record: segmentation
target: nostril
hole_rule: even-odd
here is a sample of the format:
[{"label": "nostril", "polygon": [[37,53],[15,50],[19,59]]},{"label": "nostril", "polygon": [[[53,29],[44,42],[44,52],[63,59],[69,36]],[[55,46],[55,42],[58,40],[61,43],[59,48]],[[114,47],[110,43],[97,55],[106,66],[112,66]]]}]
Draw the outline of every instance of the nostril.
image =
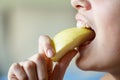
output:
[{"label": "nostril", "polygon": [[87,0],[71,0],[71,3],[74,8],[78,10],[78,9],[81,10],[79,9],[90,10],[91,8],[91,3]]},{"label": "nostril", "polygon": [[79,5],[74,6],[78,9],[79,8],[83,8],[83,6]]}]

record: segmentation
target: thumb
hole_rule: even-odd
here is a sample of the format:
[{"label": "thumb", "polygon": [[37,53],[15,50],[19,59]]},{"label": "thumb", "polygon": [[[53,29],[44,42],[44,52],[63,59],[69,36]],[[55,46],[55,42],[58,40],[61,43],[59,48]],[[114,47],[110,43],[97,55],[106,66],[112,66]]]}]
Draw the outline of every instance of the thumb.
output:
[{"label": "thumb", "polygon": [[69,51],[58,63],[57,62],[53,71],[52,78],[52,80],[63,80],[64,75],[67,68],[70,62],[75,55],[76,55],[77,51],[75,50],[71,50],[73,51]]}]

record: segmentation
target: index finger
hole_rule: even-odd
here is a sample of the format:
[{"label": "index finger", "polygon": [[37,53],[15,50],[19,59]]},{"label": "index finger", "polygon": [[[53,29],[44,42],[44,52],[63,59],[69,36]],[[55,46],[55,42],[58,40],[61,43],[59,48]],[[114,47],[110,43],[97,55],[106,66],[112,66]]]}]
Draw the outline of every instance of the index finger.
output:
[{"label": "index finger", "polygon": [[52,41],[50,37],[46,35],[43,35],[39,37],[39,48],[38,46],[39,50],[38,48],[40,54],[41,53],[45,53],[47,57],[51,58],[52,57],[54,56],[55,52],[54,47],[53,49]]}]

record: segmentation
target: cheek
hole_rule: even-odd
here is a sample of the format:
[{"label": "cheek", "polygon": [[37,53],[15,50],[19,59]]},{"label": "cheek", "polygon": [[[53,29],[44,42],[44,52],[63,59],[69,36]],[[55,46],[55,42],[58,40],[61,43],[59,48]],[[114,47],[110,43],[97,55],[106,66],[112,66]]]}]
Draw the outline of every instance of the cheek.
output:
[{"label": "cheek", "polygon": [[111,67],[115,67],[117,65],[115,64],[120,64],[120,17],[116,12],[116,14],[113,12],[110,13],[109,11],[104,13],[98,14],[96,17],[96,21],[95,19],[96,23],[97,31],[96,33],[97,37],[96,35],[97,40],[96,43],[99,57],[101,57],[101,61],[104,62],[100,64],[102,64],[107,67],[107,68],[113,66]]},{"label": "cheek", "polygon": [[116,24],[120,23],[120,2],[117,2],[120,0],[116,0],[112,1],[106,0],[106,2],[105,0],[103,4],[103,1],[99,1],[99,4],[98,2],[94,3],[93,4],[92,8],[94,19],[96,25],[99,26],[100,29],[100,25],[102,28],[102,26],[106,26],[106,27],[111,25],[112,27],[112,25],[118,23]]},{"label": "cheek", "polygon": [[[120,8],[114,9],[113,9],[110,7],[106,7],[106,9],[103,7],[97,8],[99,7],[95,8],[93,11],[95,12],[93,12],[94,16],[94,22],[96,29],[96,39],[95,46],[97,46],[93,49],[91,49],[95,51],[95,56],[93,57],[97,57],[96,60],[97,61],[105,66],[110,67],[110,66],[114,66],[115,64],[120,63]],[[99,61],[100,60],[102,61]]]},{"label": "cheek", "polygon": [[92,11],[93,11],[93,19],[96,31],[96,37],[94,42],[93,43],[92,48],[91,46],[88,48],[84,50],[80,53],[85,53],[88,55],[84,55],[83,58],[79,59],[77,63],[80,68],[85,69],[92,69],[101,70],[117,66],[116,64],[120,64],[120,9],[118,6],[117,10],[112,8],[113,6],[110,5],[106,3],[101,2],[104,4],[99,4],[103,6],[99,6],[96,4],[95,6],[91,6],[94,7]]},{"label": "cheek", "polygon": [[113,49],[117,47],[119,47],[120,43],[120,36],[119,38],[120,32],[120,5],[115,4],[117,5],[112,4],[115,6],[113,7],[109,4],[111,3],[105,3],[101,6],[97,6],[97,4],[95,8],[93,8],[94,13],[93,11],[94,17],[94,21],[96,29],[96,34],[98,42],[99,45],[106,48],[107,49]]},{"label": "cheek", "polygon": [[106,57],[105,59],[106,63],[110,63],[114,60],[117,61],[115,60],[120,60],[120,22],[119,22],[116,20],[111,20],[109,17],[109,20],[105,19],[103,20],[101,19],[99,23],[101,23],[97,25],[97,29],[98,29],[96,33],[97,37],[96,35],[97,42],[96,40],[97,49],[99,52],[98,54],[102,56],[102,57]]}]

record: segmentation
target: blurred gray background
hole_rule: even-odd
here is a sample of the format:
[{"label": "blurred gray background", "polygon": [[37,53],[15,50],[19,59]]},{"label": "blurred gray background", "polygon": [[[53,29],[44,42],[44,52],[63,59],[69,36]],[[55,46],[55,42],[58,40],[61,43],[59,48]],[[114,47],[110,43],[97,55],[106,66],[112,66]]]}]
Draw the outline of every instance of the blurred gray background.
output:
[{"label": "blurred gray background", "polygon": [[[76,24],[75,18],[76,10],[73,9],[70,3],[70,0],[0,0],[0,76],[7,76],[7,73],[9,68],[12,63],[22,61],[36,53],[37,53],[38,49],[38,40],[39,36],[45,34],[50,36],[51,37],[52,37],[57,33],[62,30],[66,28],[75,26]],[[74,75],[72,74],[75,73],[77,74],[78,70],[77,68],[72,66],[72,68],[75,68],[73,72],[73,69],[69,68],[71,70],[68,70],[68,75],[66,75],[65,80],[68,80],[70,75]],[[80,70],[82,77],[84,72],[84,75],[88,75],[92,73],[94,75],[98,74],[96,73],[91,72],[87,74],[84,71],[83,74]],[[77,78],[72,78],[75,80],[79,80],[79,77],[78,77],[80,74],[79,72]],[[0,80],[3,80],[3,78],[0,78]],[[88,79],[83,79],[86,80]]]},{"label": "blurred gray background", "polygon": [[0,74],[6,74],[10,65],[15,62],[23,61],[25,59],[29,57],[35,53],[37,53],[38,47],[38,39],[40,35],[45,34],[50,35],[48,36],[53,37],[56,33],[65,28],[75,26],[75,21],[74,17],[75,13],[74,9],[71,7],[70,0],[29,0],[0,0]]}]

